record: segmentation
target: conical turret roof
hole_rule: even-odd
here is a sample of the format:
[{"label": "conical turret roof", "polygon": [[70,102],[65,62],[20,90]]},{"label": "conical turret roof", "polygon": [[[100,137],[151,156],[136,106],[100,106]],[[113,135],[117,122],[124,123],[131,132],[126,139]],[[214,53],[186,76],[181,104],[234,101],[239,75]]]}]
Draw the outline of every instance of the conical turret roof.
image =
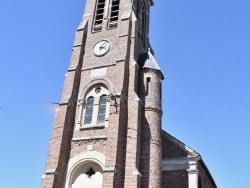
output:
[{"label": "conical turret roof", "polygon": [[159,70],[162,74],[162,72],[159,66],[152,53],[151,52],[150,47],[147,53],[141,53],[139,56],[138,60],[138,64],[140,68],[146,68],[150,69]]}]

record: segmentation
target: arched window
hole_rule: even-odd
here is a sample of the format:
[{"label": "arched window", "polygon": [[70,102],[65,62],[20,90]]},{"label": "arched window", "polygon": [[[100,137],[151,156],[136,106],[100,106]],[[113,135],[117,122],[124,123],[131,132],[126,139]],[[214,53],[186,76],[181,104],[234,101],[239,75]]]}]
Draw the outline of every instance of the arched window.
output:
[{"label": "arched window", "polygon": [[84,124],[91,124],[92,120],[93,113],[94,97],[92,97],[92,96],[88,98],[86,102],[86,109],[84,121]]},{"label": "arched window", "polygon": [[103,123],[105,122],[106,110],[107,97],[108,96],[104,95],[100,97],[99,104],[98,118],[97,123],[100,124],[98,123]]},{"label": "arched window", "polygon": [[109,110],[109,101],[107,100],[109,95],[107,88],[101,85],[97,85],[89,90],[89,91],[86,95],[85,99],[78,100],[81,101],[85,101],[80,105],[81,107],[80,111],[79,116],[78,124],[80,124],[80,129],[83,128],[88,128],[97,126],[100,127],[106,126],[107,122],[106,119],[108,118],[107,114]]}]

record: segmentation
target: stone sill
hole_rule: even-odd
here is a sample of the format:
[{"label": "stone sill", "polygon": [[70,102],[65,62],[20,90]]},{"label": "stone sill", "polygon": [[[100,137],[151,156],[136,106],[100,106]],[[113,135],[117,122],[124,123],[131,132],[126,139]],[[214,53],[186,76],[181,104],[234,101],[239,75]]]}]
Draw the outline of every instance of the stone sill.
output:
[{"label": "stone sill", "polygon": [[93,26],[93,30],[92,33],[99,32],[102,30],[102,24],[98,24],[98,25]]},{"label": "stone sill", "polygon": [[80,127],[80,130],[94,129],[101,129],[105,128],[105,124],[98,124],[94,125],[84,125]]},{"label": "stone sill", "polygon": [[117,28],[118,22],[116,21],[111,22],[109,24],[109,28],[107,29],[112,29]]}]

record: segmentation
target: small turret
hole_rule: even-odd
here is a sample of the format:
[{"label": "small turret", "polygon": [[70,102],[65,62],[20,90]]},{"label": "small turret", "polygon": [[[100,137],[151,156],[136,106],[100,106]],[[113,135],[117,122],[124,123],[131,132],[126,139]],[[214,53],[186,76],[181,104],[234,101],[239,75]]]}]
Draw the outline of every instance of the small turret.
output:
[{"label": "small turret", "polygon": [[149,49],[147,53],[143,53],[139,55],[138,63],[141,69],[139,73],[140,87],[139,85],[140,97],[144,106],[142,116],[142,129],[141,141],[142,145],[141,150],[141,159],[140,170],[142,174],[142,187],[161,187],[161,168],[162,154],[161,131],[161,119],[162,115],[161,98],[161,83],[164,78],[160,68],[157,63],[150,49]]}]

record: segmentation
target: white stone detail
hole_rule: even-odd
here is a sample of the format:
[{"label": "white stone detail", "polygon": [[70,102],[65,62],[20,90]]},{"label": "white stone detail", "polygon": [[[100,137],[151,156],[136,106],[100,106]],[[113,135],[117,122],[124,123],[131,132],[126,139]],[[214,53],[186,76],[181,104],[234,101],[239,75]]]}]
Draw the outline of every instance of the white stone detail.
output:
[{"label": "white stone detail", "polygon": [[137,176],[142,177],[141,173],[138,171],[138,170],[137,168],[134,172],[133,170],[133,176]]},{"label": "white stone detail", "polygon": [[[103,171],[101,167],[98,164],[89,162],[91,163],[89,163],[83,164],[77,167],[74,171],[71,178],[70,183],[70,187],[73,188],[84,188],[82,187],[91,188],[102,188],[103,175]],[[91,168],[93,173],[89,174],[88,172]]]},{"label": "white stone detail", "polygon": [[74,142],[80,141],[91,140],[95,140],[106,139],[109,137],[106,135],[104,136],[96,136],[88,137],[74,138],[70,141]]},{"label": "white stone detail", "polygon": [[197,165],[198,167],[196,159],[191,158],[189,162],[189,169],[187,170],[188,174],[188,176],[189,188],[198,188],[198,172]]},{"label": "white stone detail", "polygon": [[106,167],[102,170],[105,172],[114,172],[115,171],[115,167],[111,166],[110,167]]},{"label": "white stone detail", "polygon": [[163,160],[162,163],[162,170],[165,171],[180,170],[185,170],[189,168],[189,165],[188,158],[180,158],[178,159],[171,159]]},{"label": "white stone detail", "polygon": [[47,174],[54,174],[56,170],[57,169],[49,169],[44,172]]},{"label": "white stone detail", "polygon": [[[81,185],[80,184],[76,184],[71,181],[73,181],[72,179],[75,174],[76,173],[78,168],[87,166],[89,164],[96,164],[102,168],[97,171],[99,172],[100,170],[103,171],[105,165],[105,161],[106,159],[105,155],[99,152],[95,151],[88,151],[81,154],[75,156],[69,160],[68,167],[67,175],[65,184],[65,188],[77,188]],[[77,183],[79,178],[79,181],[86,178],[85,176],[81,177],[80,176],[78,177],[76,177]],[[100,178],[100,173],[97,177],[97,179]],[[95,184],[96,187],[94,188],[98,188],[97,184]],[[92,182],[91,185],[94,185],[92,180]],[[87,185],[85,184],[84,184],[85,186]],[[90,187],[92,187],[91,186],[87,186]],[[97,165],[96,167],[98,168]],[[87,183],[88,185],[88,182]]]},{"label": "white stone detail", "polygon": [[130,10],[126,10],[128,11],[124,11],[123,16],[122,14],[121,20],[126,20],[130,18],[132,11]]},{"label": "white stone detail", "polygon": [[87,147],[87,151],[92,151],[93,149],[93,145],[88,145]]},{"label": "white stone detail", "polygon": [[95,69],[91,70],[91,75],[90,76],[91,78],[98,77],[106,76],[107,72],[107,68],[98,68],[100,69]]}]

